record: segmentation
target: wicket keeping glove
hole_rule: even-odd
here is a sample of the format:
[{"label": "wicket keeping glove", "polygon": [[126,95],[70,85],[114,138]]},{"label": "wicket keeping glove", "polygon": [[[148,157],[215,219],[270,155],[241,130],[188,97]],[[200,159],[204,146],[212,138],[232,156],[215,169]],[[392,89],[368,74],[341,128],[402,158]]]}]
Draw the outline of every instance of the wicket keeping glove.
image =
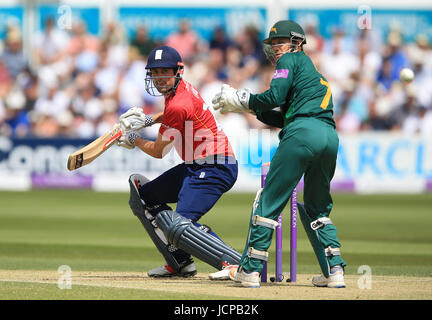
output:
[{"label": "wicket keeping glove", "polygon": [[250,95],[250,89],[241,89],[237,90],[226,84],[223,84],[220,93],[216,94],[212,101],[215,110],[220,110],[221,113],[224,114],[228,112],[247,112],[254,113],[253,110],[249,109],[248,106]]},{"label": "wicket keeping glove", "polygon": [[148,115],[143,112],[141,108],[137,107],[133,107],[126,112],[121,115],[119,119],[119,123],[122,130],[124,132],[131,130],[135,131],[143,128],[148,127],[154,124],[154,120],[152,115]]}]

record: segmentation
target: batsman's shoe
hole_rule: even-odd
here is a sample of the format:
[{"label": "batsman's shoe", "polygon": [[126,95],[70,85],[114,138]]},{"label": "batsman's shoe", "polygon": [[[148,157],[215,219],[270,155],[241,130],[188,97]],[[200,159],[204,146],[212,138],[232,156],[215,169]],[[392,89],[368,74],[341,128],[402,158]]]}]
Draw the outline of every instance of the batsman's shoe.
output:
[{"label": "batsman's shoe", "polygon": [[260,278],[260,274],[257,272],[246,273],[245,270],[238,270],[230,269],[235,271],[230,271],[230,279],[231,278],[233,274],[235,274],[233,280],[241,286],[243,287],[254,288],[260,288],[261,279]]},{"label": "batsman's shoe", "polygon": [[212,280],[230,280],[230,274],[231,270],[235,270],[233,272],[237,271],[238,265],[227,265],[221,270],[217,272],[209,274],[209,278]]},{"label": "batsman's shoe", "polygon": [[345,288],[346,286],[344,280],[344,273],[342,268],[341,268],[332,273],[331,272],[328,278],[327,278],[322,275],[320,276],[316,276],[312,278],[312,284],[315,286],[319,287],[340,288]]},{"label": "batsman's shoe", "polygon": [[193,263],[187,265],[182,268],[177,272],[173,269],[167,265],[156,268],[153,269],[148,272],[148,276],[151,277],[157,278],[158,277],[191,277],[197,274],[196,265]]}]

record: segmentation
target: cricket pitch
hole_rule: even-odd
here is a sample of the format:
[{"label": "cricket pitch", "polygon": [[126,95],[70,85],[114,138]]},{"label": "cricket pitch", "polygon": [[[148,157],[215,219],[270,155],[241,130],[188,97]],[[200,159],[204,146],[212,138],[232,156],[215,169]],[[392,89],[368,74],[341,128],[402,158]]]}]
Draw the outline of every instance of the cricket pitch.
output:
[{"label": "cricket pitch", "polygon": [[[215,300],[221,297],[232,299],[299,300],[320,300],[324,299],[341,300],[379,300],[432,299],[432,278],[426,277],[380,276],[373,275],[370,289],[359,288],[359,275],[346,275],[345,280],[347,287],[343,289],[315,288],[311,283],[312,275],[308,274],[299,274],[296,283],[281,282],[277,283],[263,283],[260,289],[252,289],[239,287],[232,281],[210,281],[207,273],[199,273],[191,278],[149,278],[146,273],[128,272],[97,272],[73,271],[71,275],[72,291],[74,285],[96,287],[124,289],[151,290],[159,293],[180,293],[179,298],[186,294],[200,295],[208,297],[215,296]],[[35,284],[52,284],[57,286],[60,276],[57,270],[50,271],[28,270],[0,270],[0,282],[11,282]]]}]

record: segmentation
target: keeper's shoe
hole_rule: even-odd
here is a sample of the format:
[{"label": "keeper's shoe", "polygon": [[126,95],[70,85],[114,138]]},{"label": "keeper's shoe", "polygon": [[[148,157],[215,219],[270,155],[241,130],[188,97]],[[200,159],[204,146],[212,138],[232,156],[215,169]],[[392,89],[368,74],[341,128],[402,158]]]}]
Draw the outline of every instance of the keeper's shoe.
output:
[{"label": "keeper's shoe", "polygon": [[230,279],[234,281],[243,287],[254,288],[260,288],[261,279],[260,276],[259,272],[254,272],[248,273],[243,270],[243,269],[239,271],[238,270],[234,268],[230,270]]},{"label": "keeper's shoe", "polygon": [[312,280],[312,284],[315,286],[319,287],[340,288],[345,288],[346,286],[344,280],[344,273],[342,268],[338,269],[333,273],[330,273],[329,277],[327,278],[322,275],[313,277]]},{"label": "keeper's shoe", "polygon": [[235,270],[233,272],[237,271],[238,265],[227,265],[221,270],[217,272],[211,273],[209,274],[209,278],[212,280],[230,280],[230,274],[231,270]]},{"label": "keeper's shoe", "polygon": [[148,276],[156,278],[161,277],[191,277],[197,274],[196,265],[193,263],[187,265],[182,268],[177,272],[169,266],[167,265],[156,268],[153,269],[148,272]]}]

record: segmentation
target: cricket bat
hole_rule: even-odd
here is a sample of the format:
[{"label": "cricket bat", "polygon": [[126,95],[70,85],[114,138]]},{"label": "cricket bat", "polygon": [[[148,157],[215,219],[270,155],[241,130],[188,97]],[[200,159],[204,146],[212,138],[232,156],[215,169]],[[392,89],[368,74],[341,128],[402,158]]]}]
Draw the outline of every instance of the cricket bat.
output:
[{"label": "cricket bat", "polygon": [[67,166],[68,170],[72,171],[88,164],[98,157],[107,150],[121,137],[122,133],[119,124],[115,124],[112,129],[89,144],[84,147],[73,153],[69,156]]}]

